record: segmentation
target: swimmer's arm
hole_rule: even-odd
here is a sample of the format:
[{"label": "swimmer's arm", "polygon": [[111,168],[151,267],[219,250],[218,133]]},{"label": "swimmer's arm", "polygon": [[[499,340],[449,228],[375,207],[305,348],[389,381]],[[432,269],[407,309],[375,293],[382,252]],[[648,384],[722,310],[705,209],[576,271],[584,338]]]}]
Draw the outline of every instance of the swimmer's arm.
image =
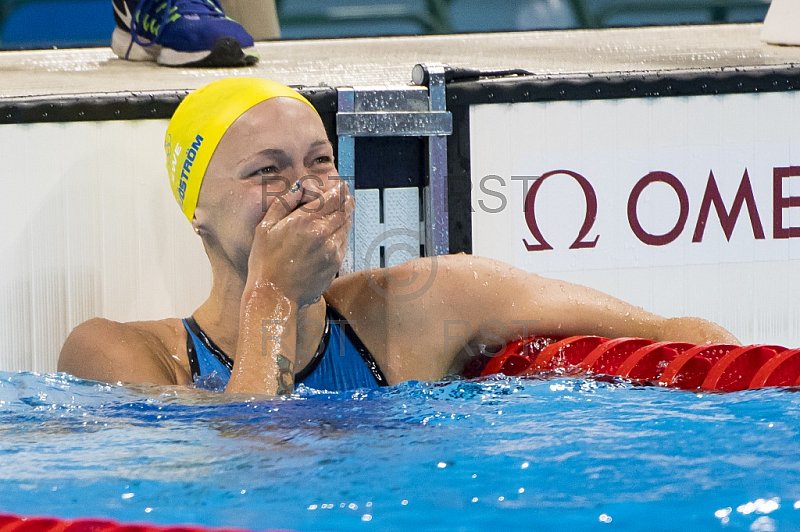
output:
[{"label": "swimmer's arm", "polygon": [[[591,288],[558,280],[544,278],[537,275],[523,272],[525,289],[521,294],[529,296],[527,300],[518,300],[516,306],[521,309],[521,315],[539,322],[536,333],[564,336],[590,334],[612,338],[625,337],[647,338],[656,341],[679,341],[697,344],[710,343],[740,343],[731,333],[715,323],[696,317],[666,318]],[[515,313],[507,307],[500,306],[497,314],[512,320]]]},{"label": "swimmer's arm", "polygon": [[[467,317],[473,325],[483,325],[485,329],[508,340],[536,334],[547,334],[563,336],[588,334],[610,337],[639,337],[662,341],[683,341],[693,343],[740,343],[731,333],[718,325],[700,318],[665,318],[591,288],[554,279],[545,278],[494,260],[474,257],[462,256],[454,259],[461,264],[458,277],[449,283],[451,290],[460,283],[470,283],[471,287],[461,294],[471,294],[480,301],[480,316],[474,311],[467,310]],[[486,322],[493,317],[497,323]],[[523,320],[528,323],[514,323]]]},{"label": "swimmer's arm", "polygon": [[240,315],[239,336],[234,366],[225,392],[241,394],[278,395],[292,394],[294,387],[295,354],[298,305],[269,283],[259,284],[245,288]]},{"label": "swimmer's arm", "polygon": [[67,338],[60,354],[57,368],[58,372],[65,372],[80,378],[108,382],[167,384],[178,384],[179,378],[174,367],[165,362],[163,343],[150,333],[133,325],[96,318],[77,326]]},{"label": "swimmer's arm", "polygon": [[[403,352],[402,367],[391,359],[387,361],[390,373],[397,367],[393,382],[410,379],[437,380],[464,363],[456,360],[467,353],[476,353],[478,344],[500,346],[505,342],[532,335],[597,335],[609,337],[636,337],[697,343],[738,343],[735,337],[718,325],[699,318],[665,318],[590,288],[532,274],[498,261],[462,254],[414,260],[384,271],[391,277],[401,280],[416,276],[417,280],[410,287],[393,289],[390,282],[379,281],[380,289],[391,294],[416,292],[417,296],[407,301],[392,297],[386,299],[389,335],[387,343],[396,346]],[[427,289],[424,285],[432,275],[434,279]]]}]

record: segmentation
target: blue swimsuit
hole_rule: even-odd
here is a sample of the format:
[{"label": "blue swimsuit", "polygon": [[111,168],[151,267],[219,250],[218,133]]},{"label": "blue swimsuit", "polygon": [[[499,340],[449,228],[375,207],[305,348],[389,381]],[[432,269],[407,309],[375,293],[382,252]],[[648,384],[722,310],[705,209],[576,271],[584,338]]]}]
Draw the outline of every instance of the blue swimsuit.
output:
[{"label": "blue swimsuit", "polygon": [[[308,365],[295,375],[295,382],[312,388],[333,391],[353,390],[359,388],[377,388],[388,384],[383,374],[371,354],[358,337],[344,317],[327,304],[324,332],[318,348]],[[205,333],[197,324],[193,318],[189,317],[183,320],[187,333],[187,351],[194,383],[198,387],[215,390],[223,390],[227,384],[233,367],[233,362]]]}]

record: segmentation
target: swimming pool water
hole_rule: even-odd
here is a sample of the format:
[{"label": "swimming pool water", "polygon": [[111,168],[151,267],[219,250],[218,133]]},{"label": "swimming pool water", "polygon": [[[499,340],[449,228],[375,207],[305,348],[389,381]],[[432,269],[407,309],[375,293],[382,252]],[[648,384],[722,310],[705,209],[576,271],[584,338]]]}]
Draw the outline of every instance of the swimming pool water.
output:
[{"label": "swimming pool water", "polygon": [[579,379],[531,380],[497,377],[488,380],[441,383],[408,383],[373,392],[321,393],[302,388],[291,399],[233,402],[219,394],[192,389],[107,385],[60,375],[0,373],[0,512],[71,517],[93,516],[140,522],[305,530],[796,530],[800,529],[800,395],[789,390],[771,389],[723,394],[706,394]]}]

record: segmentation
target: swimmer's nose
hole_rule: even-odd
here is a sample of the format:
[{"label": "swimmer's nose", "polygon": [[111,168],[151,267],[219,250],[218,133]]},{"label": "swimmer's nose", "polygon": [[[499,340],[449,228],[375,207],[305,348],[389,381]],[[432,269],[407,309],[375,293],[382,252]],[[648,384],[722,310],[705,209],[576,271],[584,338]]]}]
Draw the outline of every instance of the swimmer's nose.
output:
[{"label": "swimmer's nose", "polygon": [[322,188],[315,178],[307,178],[299,181],[301,187],[303,192],[299,203],[307,203],[319,198],[322,193],[324,192]]},{"label": "swimmer's nose", "polygon": [[297,181],[295,185],[299,188],[299,198],[297,201],[297,205],[308,205],[308,208],[314,209],[318,207],[321,208],[322,204],[318,203],[327,190],[323,183],[316,177],[311,176]]}]

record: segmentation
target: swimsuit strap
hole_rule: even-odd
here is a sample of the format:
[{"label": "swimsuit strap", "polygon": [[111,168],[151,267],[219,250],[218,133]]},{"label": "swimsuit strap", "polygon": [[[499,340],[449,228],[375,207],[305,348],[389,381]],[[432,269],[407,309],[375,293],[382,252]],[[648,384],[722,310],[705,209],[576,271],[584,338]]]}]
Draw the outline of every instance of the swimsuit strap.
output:
[{"label": "swimsuit strap", "polygon": [[329,314],[327,310],[331,307],[326,304],[326,311],[324,325],[324,331],[319,344],[311,360],[306,367],[295,375],[295,382],[299,383],[307,378],[316,370],[323,358],[327,350],[331,334]]},{"label": "swimsuit strap", "polygon": [[357,335],[350,324],[343,315],[341,315],[333,306],[327,305],[326,320],[327,321],[329,312],[334,320],[334,323],[339,325],[344,332],[347,338],[363,360],[365,364],[372,374],[379,386],[389,386],[388,382],[374,358],[372,354]]},{"label": "swimsuit strap", "polygon": [[[194,383],[201,375],[201,371],[193,338],[192,334],[187,331],[186,347],[187,351],[187,355],[189,360],[192,380]],[[184,319],[184,324],[186,323]]]},{"label": "swimsuit strap", "polygon": [[[194,318],[190,316],[184,320],[189,329],[200,341],[207,350],[222,364],[229,370],[233,370],[233,360],[220,349],[197,323]],[[200,370],[194,343],[190,335],[187,335],[187,351],[193,375],[200,376]]]}]

